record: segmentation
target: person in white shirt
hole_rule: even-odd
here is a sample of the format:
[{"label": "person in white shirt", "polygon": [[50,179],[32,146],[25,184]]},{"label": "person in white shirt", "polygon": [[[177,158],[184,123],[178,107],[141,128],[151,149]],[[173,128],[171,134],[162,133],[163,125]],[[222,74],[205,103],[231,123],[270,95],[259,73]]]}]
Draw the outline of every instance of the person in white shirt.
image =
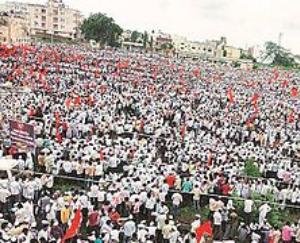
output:
[{"label": "person in white shirt", "polygon": [[201,217],[200,215],[196,215],[195,218],[195,219],[191,224],[191,232],[194,233],[195,233],[197,228],[201,225]]},{"label": "person in white shirt", "polygon": [[177,217],[180,212],[180,204],[182,203],[183,199],[182,195],[178,193],[174,193],[172,196],[172,207],[173,205],[172,211],[174,218],[178,218]]},{"label": "person in white shirt", "polygon": [[266,203],[264,204],[261,206],[260,205],[259,212],[259,225],[263,225],[265,222],[266,217],[269,212],[271,211],[271,207]]},{"label": "person in white shirt", "polygon": [[221,210],[218,210],[214,212],[213,217],[213,231],[214,239],[217,240],[222,240],[223,235],[222,228],[222,219]]},{"label": "person in white shirt", "polygon": [[125,223],[123,227],[124,229],[125,242],[130,242],[130,240],[135,232],[136,232],[136,225],[134,221],[132,220],[132,216],[130,215],[128,220]]},{"label": "person in white shirt", "polygon": [[245,222],[248,226],[252,221],[252,213],[253,209],[254,201],[250,199],[246,199],[244,202],[244,216]]}]

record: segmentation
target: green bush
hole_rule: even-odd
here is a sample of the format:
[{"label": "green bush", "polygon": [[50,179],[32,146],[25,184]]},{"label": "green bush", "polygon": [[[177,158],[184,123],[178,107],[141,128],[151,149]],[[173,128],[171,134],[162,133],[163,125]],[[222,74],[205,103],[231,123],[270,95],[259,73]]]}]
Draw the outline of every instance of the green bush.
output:
[{"label": "green bush", "polygon": [[245,164],[244,171],[245,175],[251,177],[261,177],[261,174],[258,167],[254,162],[253,160],[248,160],[248,162],[247,160]]}]

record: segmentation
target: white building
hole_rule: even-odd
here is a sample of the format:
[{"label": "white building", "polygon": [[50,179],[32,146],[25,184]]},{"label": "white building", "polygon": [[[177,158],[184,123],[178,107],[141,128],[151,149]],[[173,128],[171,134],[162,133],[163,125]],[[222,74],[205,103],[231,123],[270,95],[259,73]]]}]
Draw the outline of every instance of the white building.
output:
[{"label": "white building", "polygon": [[75,39],[79,37],[80,33],[79,28],[84,18],[80,11],[70,8],[63,3],[62,0],[48,0],[47,4],[35,4],[15,2],[7,2],[3,4],[0,8],[2,11],[6,11],[12,14],[15,14],[19,16],[23,16],[25,20],[31,36],[58,36],[70,39]]},{"label": "white building", "polygon": [[182,57],[195,58],[218,59],[239,59],[241,53],[240,49],[227,45],[227,41],[225,37],[223,37],[219,40],[207,40],[203,42],[191,41],[187,40],[187,38],[178,36],[173,36],[173,43],[176,55]]}]

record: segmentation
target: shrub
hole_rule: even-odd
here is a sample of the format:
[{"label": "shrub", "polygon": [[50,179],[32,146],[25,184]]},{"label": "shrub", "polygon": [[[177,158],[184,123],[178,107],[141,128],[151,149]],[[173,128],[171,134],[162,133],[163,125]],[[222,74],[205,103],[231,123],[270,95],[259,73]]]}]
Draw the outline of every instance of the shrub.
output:
[{"label": "shrub", "polygon": [[244,169],[244,174],[245,172],[246,176],[255,177],[261,177],[261,174],[258,167],[253,160],[249,160],[247,161],[246,161]]}]

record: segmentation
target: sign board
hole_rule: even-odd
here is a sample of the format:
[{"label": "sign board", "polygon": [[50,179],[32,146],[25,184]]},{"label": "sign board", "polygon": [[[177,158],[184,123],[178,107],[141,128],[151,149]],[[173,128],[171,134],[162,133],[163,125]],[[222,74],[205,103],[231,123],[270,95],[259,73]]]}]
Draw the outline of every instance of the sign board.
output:
[{"label": "sign board", "polygon": [[10,137],[13,144],[17,144],[19,143],[24,144],[31,149],[35,147],[35,138],[34,127],[33,125],[17,121],[11,120],[9,120],[10,133]]}]

